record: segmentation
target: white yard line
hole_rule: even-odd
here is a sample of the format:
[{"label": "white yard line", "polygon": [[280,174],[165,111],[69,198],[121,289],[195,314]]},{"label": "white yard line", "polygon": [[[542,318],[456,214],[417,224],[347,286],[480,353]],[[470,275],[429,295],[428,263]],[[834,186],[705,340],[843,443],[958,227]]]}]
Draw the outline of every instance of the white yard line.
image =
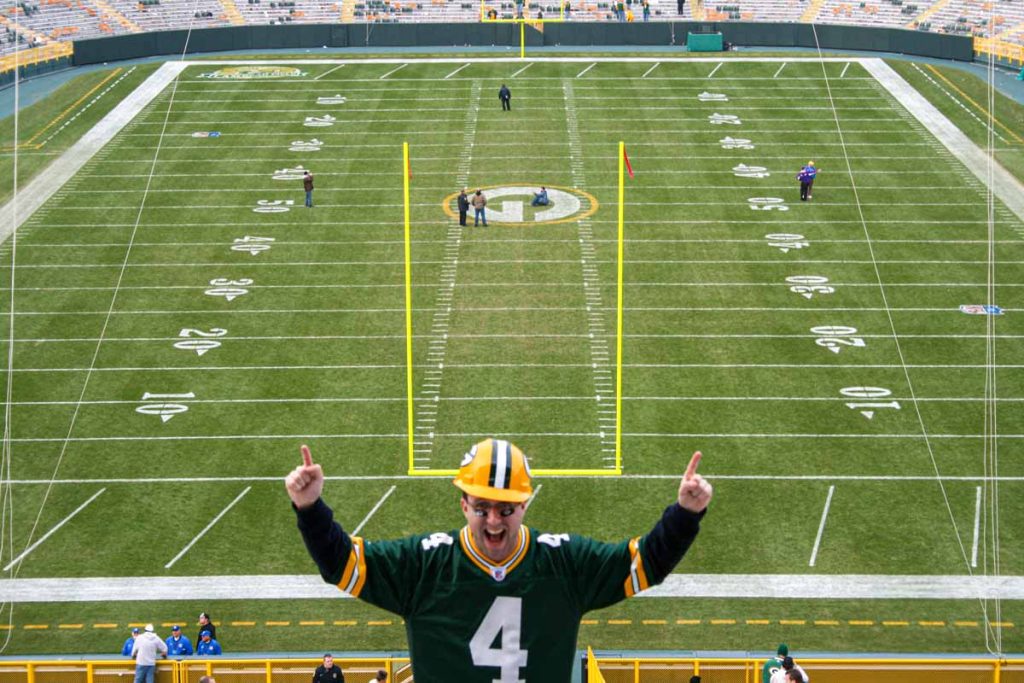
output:
[{"label": "white yard line", "polygon": [[[3,569],[5,572],[9,570],[21,561],[62,527],[82,511],[97,498],[107,490],[105,487],[98,491],[31,545],[20,554],[9,562]],[[48,480],[40,483],[49,483],[53,480]]]},{"label": "white yard line", "polygon": [[182,557],[233,507],[250,491],[252,487],[248,486],[229,504],[198,534],[171,560],[165,565],[165,569],[169,569]]},{"label": "white yard line", "polygon": [[847,72],[851,64],[849,61],[844,67],[839,77],[839,78],[843,78]]},{"label": "white yard line", "polygon": [[354,529],[351,533],[352,536],[358,536],[360,532],[388,498],[393,494],[397,487],[393,484],[383,495],[363,519]]},{"label": "white yard line", "polygon": [[971,559],[971,567],[977,567],[978,554],[979,550],[980,522],[981,514],[982,492],[982,486],[977,486],[976,492],[975,515]]},{"label": "white yard line", "polygon": [[821,541],[825,527],[827,518],[834,492],[836,486],[832,485],[829,488],[825,504],[818,528],[817,534],[809,562],[809,567],[815,567],[817,557],[819,550]]},{"label": "white yard line", "polygon": [[914,117],[980,181],[987,187],[991,184],[992,191],[1019,219],[1024,220],[1024,185],[997,163],[993,163],[993,179],[989,178],[988,169],[989,159],[986,153],[976,145],[942,113],[882,60],[873,58],[860,60],[861,65]]},{"label": "white yard line", "polygon": [[713,70],[709,73],[707,77],[705,77],[709,79],[712,78],[717,71],[724,65],[724,62],[719,62]]},{"label": "white yard line", "polygon": [[659,66],[660,66],[660,62],[657,62],[649,68],[642,76],[642,78],[645,78]]},{"label": "white yard line", "polygon": [[444,80],[450,79],[453,76],[472,64],[470,63],[466,63],[452,71],[444,77]]},{"label": "white yard line", "polygon": [[384,79],[402,69],[407,66],[408,66],[408,62],[403,62],[396,68],[378,77],[378,80]]},{"label": "white yard line", "polygon": [[511,75],[511,78],[514,78],[528,69],[533,65],[532,61],[530,64],[528,64],[515,72]]},{"label": "white yard line", "polygon": [[319,80],[324,77],[333,72],[339,70],[347,65],[343,63],[338,65],[333,68],[314,78],[313,80]]},{"label": "white yard line", "polygon": [[539,493],[543,486],[543,484],[538,484],[529,498],[524,505],[528,508],[533,502]]},{"label": "white yard line", "polygon": [[589,71],[595,66],[596,66],[596,62],[592,63],[576,75],[576,79],[581,77]]},{"label": "white yard line", "polygon": [[[1024,576],[974,577],[955,575],[913,575],[727,574],[670,574],[661,585],[638,594],[643,598],[679,598],[838,599],[989,599],[1024,600]],[[0,600],[9,603],[51,602],[56,603],[94,602],[252,600],[285,599],[337,599],[346,595],[314,573],[297,575],[187,576],[15,579],[0,582]]]},{"label": "white yard line", "polygon": [[786,66],[788,62],[783,62],[783,63],[775,73],[772,78],[777,78],[781,73]]}]

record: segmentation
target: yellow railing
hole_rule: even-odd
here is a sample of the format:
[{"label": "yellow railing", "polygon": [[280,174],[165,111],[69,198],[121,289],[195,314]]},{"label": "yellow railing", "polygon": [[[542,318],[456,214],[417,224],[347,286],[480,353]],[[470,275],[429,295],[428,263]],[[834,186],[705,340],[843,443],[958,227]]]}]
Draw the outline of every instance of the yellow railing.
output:
[{"label": "yellow railing", "polygon": [[[799,662],[813,680],[820,680],[832,683],[863,683],[876,680],[895,681],[902,683],[934,683],[938,681],[955,681],[959,683],[1024,683],[1024,659],[1011,660],[992,658],[896,658],[801,658]],[[703,679],[717,683],[761,683],[761,668],[766,660],[751,658],[692,659],[680,658],[615,658],[598,656],[597,660],[601,675],[606,683],[654,683],[667,680],[686,681],[690,675],[700,675]]]},{"label": "yellow railing", "polygon": [[1012,43],[992,38],[986,38],[976,37],[974,40],[974,50],[977,55],[986,55],[990,54],[999,59],[1005,60],[1012,64],[1018,64],[1024,66],[1024,45],[1016,43]]},{"label": "yellow railing", "polygon": [[[156,679],[157,683],[196,683],[203,676],[211,676],[225,683],[308,683],[315,668],[321,663],[320,659],[295,658],[283,659],[254,658],[248,659],[194,657],[178,660],[165,660],[158,663]],[[97,660],[0,660],[0,683],[121,683],[132,680],[134,673],[134,661],[125,658]],[[378,658],[346,658],[338,656],[334,662],[342,668],[347,680],[358,682],[371,680],[380,669],[386,671],[390,682],[405,683],[411,682],[411,671],[407,659],[382,657]]]},{"label": "yellow railing", "polygon": [[5,73],[14,69],[16,64],[21,67],[65,57],[70,57],[73,53],[73,44],[69,42],[58,42],[42,46],[18,51],[17,55],[12,54],[0,57],[0,73]]}]

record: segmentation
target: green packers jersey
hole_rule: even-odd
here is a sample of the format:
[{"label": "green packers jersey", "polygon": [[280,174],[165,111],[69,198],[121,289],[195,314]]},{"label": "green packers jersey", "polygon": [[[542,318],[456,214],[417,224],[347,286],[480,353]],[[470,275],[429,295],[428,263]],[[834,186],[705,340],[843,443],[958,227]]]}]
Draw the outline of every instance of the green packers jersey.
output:
[{"label": "green packers jersey", "polygon": [[762,669],[762,683],[770,683],[772,676],[778,671],[782,669],[782,657],[775,656],[767,660]]},{"label": "green packers jersey", "polygon": [[610,545],[571,534],[538,533],[522,526],[516,548],[503,565],[493,564],[475,545],[468,529],[371,543],[355,536],[338,587],[350,594],[405,618],[414,677],[418,683],[470,683],[565,682],[570,680],[580,620],[585,612],[610,605],[649,587],[641,538]]}]

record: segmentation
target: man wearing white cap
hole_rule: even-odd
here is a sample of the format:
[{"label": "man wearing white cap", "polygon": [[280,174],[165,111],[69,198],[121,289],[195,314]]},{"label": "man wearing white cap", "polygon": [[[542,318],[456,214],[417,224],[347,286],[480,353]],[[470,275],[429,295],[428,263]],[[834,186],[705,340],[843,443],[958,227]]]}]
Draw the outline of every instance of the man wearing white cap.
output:
[{"label": "man wearing white cap", "polygon": [[156,664],[158,660],[167,656],[167,645],[154,632],[153,624],[147,624],[143,632],[136,638],[132,651],[132,656],[136,661],[136,669],[134,683],[154,683]]},{"label": "man wearing white cap", "polygon": [[303,463],[286,477],[286,487],[296,512],[302,537],[324,580],[352,595],[404,618],[413,670],[416,680],[473,683],[569,680],[574,663],[578,630],[583,613],[614,604],[662,581],[684,555],[699,531],[699,524],[712,497],[712,487],[696,471],[702,455],[694,453],[680,484],[677,496],[648,534],[612,544],[566,533],[538,533],[521,524],[533,491],[526,455],[508,441],[491,438],[475,445],[464,457],[454,484],[462,493],[460,506],[467,523],[461,530],[370,543],[344,532],[321,497],[325,477],[306,446],[302,447]]}]

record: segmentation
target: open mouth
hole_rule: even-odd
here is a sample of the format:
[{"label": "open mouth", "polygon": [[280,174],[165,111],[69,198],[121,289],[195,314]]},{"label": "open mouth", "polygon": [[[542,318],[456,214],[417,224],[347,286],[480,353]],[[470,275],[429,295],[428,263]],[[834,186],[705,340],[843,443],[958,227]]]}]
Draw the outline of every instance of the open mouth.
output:
[{"label": "open mouth", "polygon": [[507,535],[507,530],[492,531],[485,529],[483,534],[485,542],[489,547],[500,547],[504,542]]}]

